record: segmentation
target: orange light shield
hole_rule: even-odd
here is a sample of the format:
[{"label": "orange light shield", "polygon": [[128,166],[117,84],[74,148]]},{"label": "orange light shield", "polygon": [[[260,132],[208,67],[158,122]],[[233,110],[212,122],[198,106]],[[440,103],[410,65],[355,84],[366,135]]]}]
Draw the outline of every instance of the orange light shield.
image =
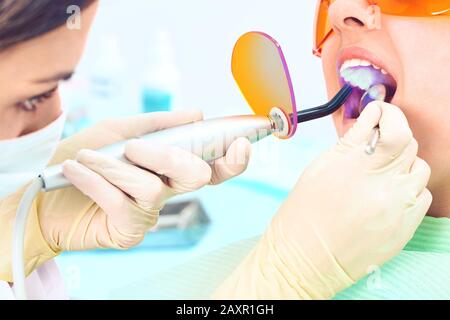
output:
[{"label": "orange light shield", "polygon": [[237,42],[233,51],[232,60],[232,74],[243,95],[255,114],[260,115],[269,115],[273,107],[281,109],[290,120],[291,124],[287,137],[291,137],[295,133],[297,125],[297,114],[295,98],[292,83],[287,65],[282,51],[279,45],[273,38],[266,34],[261,32],[249,32],[240,37]]}]

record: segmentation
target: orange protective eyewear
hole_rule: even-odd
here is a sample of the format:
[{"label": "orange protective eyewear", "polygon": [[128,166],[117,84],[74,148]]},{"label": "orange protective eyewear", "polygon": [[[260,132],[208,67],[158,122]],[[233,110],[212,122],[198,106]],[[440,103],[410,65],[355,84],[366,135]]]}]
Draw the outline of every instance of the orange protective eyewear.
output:
[{"label": "orange protective eyewear", "polygon": [[[368,0],[368,5],[378,5],[383,14],[400,16],[417,17],[446,16],[450,16],[450,0]],[[329,37],[332,34],[333,30],[328,18],[328,12],[329,6],[336,0],[319,0],[316,8],[315,31],[313,54],[320,57],[323,44]]]}]

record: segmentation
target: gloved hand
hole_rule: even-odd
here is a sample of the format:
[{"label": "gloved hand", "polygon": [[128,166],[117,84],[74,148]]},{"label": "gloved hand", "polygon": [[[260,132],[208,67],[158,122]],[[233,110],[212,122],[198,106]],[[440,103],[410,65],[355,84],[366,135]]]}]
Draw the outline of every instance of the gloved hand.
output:
[{"label": "gloved hand", "polygon": [[[235,176],[244,171],[248,163],[250,152],[250,142],[246,139],[238,139],[230,146],[225,157],[218,160],[211,166],[196,156],[180,148],[160,145],[157,146],[145,141],[133,140],[126,145],[126,157],[139,166],[134,166],[86,149],[95,149],[124,140],[134,138],[150,132],[203,119],[200,111],[189,111],[185,112],[157,113],[141,115],[126,119],[109,120],[99,124],[61,142],[50,164],[63,163],[64,174],[78,189],[72,187],[47,193],[40,193],[35,200],[28,220],[25,245],[26,272],[30,273],[35,268],[62,251],[71,250],[83,250],[95,248],[129,248],[140,243],[147,231],[156,224],[159,212],[167,199],[174,195],[195,190],[207,184],[216,184]],[[11,281],[11,239],[12,227],[16,209],[25,188],[0,201],[0,257],[0,279]]]},{"label": "gloved hand", "polygon": [[[348,287],[368,273],[371,267],[379,266],[399,253],[410,239],[426,213],[431,203],[431,194],[426,188],[430,173],[430,167],[417,156],[418,145],[412,134],[405,117],[398,107],[385,103],[375,101],[364,110],[355,124],[337,144],[311,164],[304,172],[295,187],[281,207],[257,246],[244,261],[216,292],[215,298],[230,299],[325,299],[333,297],[336,293]],[[378,123],[380,127],[380,139],[375,154],[369,156],[364,150],[372,130]]]}]

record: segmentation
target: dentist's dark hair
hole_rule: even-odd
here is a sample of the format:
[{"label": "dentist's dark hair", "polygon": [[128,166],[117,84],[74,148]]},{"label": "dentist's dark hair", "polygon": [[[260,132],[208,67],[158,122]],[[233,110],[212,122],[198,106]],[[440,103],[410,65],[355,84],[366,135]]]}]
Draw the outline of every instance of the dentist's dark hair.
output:
[{"label": "dentist's dark hair", "polygon": [[78,6],[81,10],[92,4],[96,0],[0,0],[0,51],[24,41],[26,41],[44,34],[65,24],[71,15],[67,10],[72,5]]}]

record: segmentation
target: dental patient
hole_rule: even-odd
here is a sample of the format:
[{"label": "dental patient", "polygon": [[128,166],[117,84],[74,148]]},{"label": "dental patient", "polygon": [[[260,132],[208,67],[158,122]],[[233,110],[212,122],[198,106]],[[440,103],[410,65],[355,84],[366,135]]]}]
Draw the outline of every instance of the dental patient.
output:
[{"label": "dental patient", "polygon": [[[338,143],[307,167],[261,238],[246,240],[205,256],[158,277],[153,283],[161,289],[159,298],[168,287],[166,279],[178,279],[169,292],[178,294],[177,298],[197,298],[248,299],[450,299],[450,98],[450,41],[450,1],[391,1],[336,0],[319,2],[315,53],[321,57],[329,97],[333,97],[346,82],[355,88],[352,95],[341,109],[332,115],[339,138]],[[380,86],[385,89],[385,102],[364,103],[368,88]],[[363,150],[376,127],[380,129],[380,139],[374,154],[368,156]]]}]

